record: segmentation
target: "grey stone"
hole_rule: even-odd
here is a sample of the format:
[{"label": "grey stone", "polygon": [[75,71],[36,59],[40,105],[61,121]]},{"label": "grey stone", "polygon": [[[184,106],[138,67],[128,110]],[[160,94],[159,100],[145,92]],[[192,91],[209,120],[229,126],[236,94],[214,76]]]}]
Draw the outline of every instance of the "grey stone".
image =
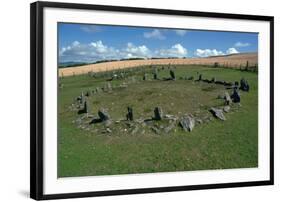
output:
[{"label": "grey stone", "polygon": [[85,113],[89,113],[89,110],[88,101],[85,101],[84,104],[84,111]]},{"label": "grey stone", "polygon": [[172,80],[176,80],[175,72],[172,70],[170,70],[170,75]]},{"label": "grey stone", "polygon": [[103,109],[101,109],[98,111],[98,115],[101,121],[106,121],[110,119],[110,117],[108,113],[105,109],[101,108]]},{"label": "grey stone", "polygon": [[247,91],[248,92],[250,87],[247,81],[243,78],[240,80],[240,89],[243,91]]},{"label": "grey stone", "polygon": [[235,89],[234,88],[233,93],[231,96],[232,101],[235,103],[240,103],[240,95],[237,89]]},{"label": "grey stone", "polygon": [[223,110],[221,109],[219,109],[212,107],[210,110],[211,113],[217,118],[221,120],[225,121],[226,119],[223,113]]},{"label": "grey stone", "polygon": [[165,114],[164,117],[164,119],[176,121],[177,119],[177,117],[173,115],[167,114]]},{"label": "grey stone", "polygon": [[230,110],[230,106],[225,106],[223,109],[224,112],[228,113]]},{"label": "grey stone", "polygon": [[154,133],[159,134],[162,132],[155,126],[152,126],[151,129]]},{"label": "grey stone", "polygon": [[196,121],[200,124],[204,123],[203,122],[202,119],[198,119],[200,118],[196,119]]},{"label": "grey stone", "polygon": [[107,82],[106,87],[107,91],[112,91],[112,87],[110,82]]},{"label": "grey stone", "polygon": [[155,80],[159,79],[158,78],[158,72],[157,68],[155,68],[153,74],[154,81]]},{"label": "grey stone", "polygon": [[232,101],[230,96],[228,92],[225,92],[225,96],[224,97],[225,101],[225,105],[230,105]]},{"label": "grey stone", "polygon": [[85,97],[83,91],[82,92],[80,97],[81,97],[80,103],[83,104],[84,104],[85,100]]},{"label": "grey stone", "polygon": [[143,76],[143,80],[146,81],[147,80],[147,76],[146,72]]},{"label": "grey stone", "polygon": [[139,128],[137,125],[132,131],[131,134],[136,134],[138,132]]},{"label": "grey stone", "polygon": [[133,121],[133,109],[130,107],[127,108],[128,112],[126,115],[126,119],[129,121]]},{"label": "grey stone", "polygon": [[175,128],[176,125],[175,122],[172,122],[171,124],[170,122],[168,126],[164,128],[164,132],[167,133],[168,133]]},{"label": "grey stone", "polygon": [[161,108],[160,107],[156,107],[154,110],[154,118],[152,119],[157,120],[162,120],[163,116],[163,112]]},{"label": "grey stone", "polygon": [[85,96],[90,97],[92,95],[92,91],[90,90],[88,90],[85,94]]},{"label": "grey stone", "polygon": [[195,121],[194,118],[193,118],[190,116],[185,116],[187,117],[183,117],[180,121],[179,123],[180,125],[184,130],[184,131],[188,132],[187,131],[191,132],[193,129],[195,125]]}]

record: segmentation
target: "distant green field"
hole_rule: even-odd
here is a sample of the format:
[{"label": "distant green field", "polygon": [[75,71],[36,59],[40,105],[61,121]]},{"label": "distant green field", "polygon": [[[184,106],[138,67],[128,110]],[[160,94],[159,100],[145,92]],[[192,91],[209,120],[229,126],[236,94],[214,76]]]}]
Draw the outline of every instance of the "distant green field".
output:
[{"label": "distant green field", "polygon": [[[148,67],[141,68],[137,71],[132,71],[127,78],[111,81],[113,90],[109,92],[102,92],[93,95],[88,98],[90,105],[90,113],[96,117],[99,109],[103,108],[107,109],[114,123],[110,127],[111,133],[104,132],[107,127],[103,123],[89,124],[91,118],[83,119],[84,128],[78,127],[77,120],[82,118],[85,114],[79,114],[74,110],[72,104],[76,102],[75,98],[80,95],[96,88],[105,86],[110,75],[95,78],[88,75],[74,76],[62,78],[60,82],[58,106],[59,119],[58,124],[59,130],[58,177],[79,176],[110,175],[137,173],[164,172],[201,170],[258,167],[258,73],[242,72],[238,70],[197,66],[179,66],[174,70],[176,75],[176,81],[153,80],[152,69]],[[197,117],[209,117],[208,121],[195,125],[193,132],[186,132],[178,125],[171,132],[158,134],[151,130],[151,125],[145,126],[140,125],[134,134],[126,121],[122,121],[126,115],[128,106],[133,107],[135,120],[152,118],[154,107],[161,107],[164,113],[180,117],[186,114],[191,114]],[[227,91],[231,94],[232,90],[226,90],[223,85],[210,84],[183,79],[192,76],[197,80],[198,74],[202,74],[204,79],[210,79],[215,76],[217,80],[222,80],[230,82],[239,81],[242,77],[246,79],[250,86],[250,92],[241,92],[241,106],[233,105],[230,112],[225,114],[227,121],[222,121],[214,118],[208,110],[212,107],[223,107],[223,100],[216,97]],[[163,71],[159,66],[158,78],[169,77],[169,70],[166,66]],[[154,121],[150,124],[160,127],[167,125],[165,121]],[[143,72],[147,72],[148,80],[143,82]],[[123,82],[126,88],[117,88]]]}]

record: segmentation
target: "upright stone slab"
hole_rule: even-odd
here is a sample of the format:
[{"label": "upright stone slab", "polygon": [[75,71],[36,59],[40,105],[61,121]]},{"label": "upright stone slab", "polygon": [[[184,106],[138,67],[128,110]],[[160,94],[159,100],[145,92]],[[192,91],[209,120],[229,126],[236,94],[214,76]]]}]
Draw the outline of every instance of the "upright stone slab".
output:
[{"label": "upright stone slab", "polygon": [[240,88],[243,92],[244,91],[248,92],[250,87],[249,86],[248,82],[243,78],[240,80]]},{"label": "upright stone slab", "polygon": [[146,81],[147,80],[147,76],[146,72],[143,76],[143,81]]},{"label": "upright stone slab", "polygon": [[235,103],[240,103],[240,95],[237,89],[235,89],[234,88],[233,93],[231,96],[232,101]]},{"label": "upright stone slab", "polygon": [[128,112],[126,115],[126,119],[129,121],[133,121],[133,109],[130,107],[127,108]]},{"label": "upright stone slab", "polygon": [[153,76],[154,80],[158,80],[158,75],[157,71],[153,73]]},{"label": "upright stone slab", "polygon": [[162,120],[163,116],[163,112],[161,108],[160,107],[156,107],[154,110],[154,120]]},{"label": "upright stone slab", "polygon": [[202,74],[199,74],[199,76],[198,80],[201,81],[202,79]]},{"label": "upright stone slab", "polygon": [[230,105],[232,101],[230,96],[228,92],[225,92],[224,98],[225,100],[225,105]]},{"label": "upright stone slab", "polygon": [[98,111],[98,115],[100,119],[102,122],[105,121],[109,120],[110,118],[109,114],[108,113],[105,109],[101,108],[103,109],[101,109]]},{"label": "upright stone slab", "polygon": [[211,83],[215,83],[216,82],[216,78],[214,76],[211,81]]},{"label": "upright stone slab", "polygon": [[172,70],[170,70],[170,75],[172,80],[176,80],[175,72]]},{"label": "upright stone slab", "polygon": [[107,91],[112,91],[112,87],[110,82],[108,82],[106,87],[107,89]]},{"label": "upright stone slab", "polygon": [[81,97],[81,101],[80,99],[81,104],[84,104],[85,100],[84,92],[82,90]]},{"label": "upright stone slab", "polygon": [[84,104],[84,108],[83,109],[84,113],[88,113],[87,114],[89,113],[89,108],[88,101],[85,101]]}]

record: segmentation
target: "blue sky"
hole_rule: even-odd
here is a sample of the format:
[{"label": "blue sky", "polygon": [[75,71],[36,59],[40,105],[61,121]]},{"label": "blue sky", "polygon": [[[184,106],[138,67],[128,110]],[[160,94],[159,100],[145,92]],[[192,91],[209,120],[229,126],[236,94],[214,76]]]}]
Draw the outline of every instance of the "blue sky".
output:
[{"label": "blue sky", "polygon": [[195,30],[167,29],[155,28],[135,27],[121,26],[99,25],[73,24],[67,23],[58,23],[59,49],[59,63],[66,62],[94,62],[99,60],[129,58],[140,57],[144,58],[157,57],[205,57],[238,53],[249,52],[258,52],[258,33],[252,33],[230,32]]}]

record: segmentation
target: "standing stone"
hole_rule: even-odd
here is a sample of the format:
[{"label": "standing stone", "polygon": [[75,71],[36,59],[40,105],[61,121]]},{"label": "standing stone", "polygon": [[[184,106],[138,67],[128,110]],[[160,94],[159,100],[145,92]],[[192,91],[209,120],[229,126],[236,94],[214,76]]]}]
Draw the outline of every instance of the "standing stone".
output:
[{"label": "standing stone", "polygon": [[85,96],[90,97],[92,95],[92,91],[90,90],[88,90],[85,95]]},{"label": "standing stone", "polygon": [[130,107],[127,108],[128,112],[126,116],[126,119],[129,121],[133,121],[133,109]]},{"label": "standing stone", "polygon": [[110,82],[108,82],[106,87],[108,91],[112,91],[112,87]]},{"label": "standing stone", "polygon": [[100,119],[102,122],[105,121],[109,120],[110,118],[109,114],[108,113],[105,109],[101,108],[103,109],[101,109],[98,111],[98,115]]},{"label": "standing stone", "polygon": [[88,115],[89,111],[88,101],[85,101],[84,104],[84,108],[83,109],[84,113],[87,113]]},{"label": "standing stone", "polygon": [[157,80],[158,78],[158,72],[157,68],[155,68],[153,74],[154,80]]},{"label": "standing stone", "polygon": [[201,81],[202,79],[202,74],[200,74],[198,80]]},{"label": "standing stone", "polygon": [[153,76],[154,80],[158,80],[158,74],[157,73],[153,73]]},{"label": "standing stone", "polygon": [[219,109],[212,107],[210,110],[211,113],[217,118],[224,121],[225,119],[226,121],[225,115],[224,117],[223,110],[221,109]]},{"label": "standing stone", "polygon": [[147,74],[145,73],[143,77],[143,80],[146,81],[147,79]]},{"label": "standing stone", "polygon": [[193,80],[194,78],[195,77],[192,76],[188,77],[188,80]]},{"label": "standing stone", "polygon": [[85,100],[84,94],[82,90],[81,97],[80,95],[81,98],[80,103],[83,104],[84,104]]},{"label": "standing stone", "polygon": [[160,107],[156,107],[154,110],[154,120],[162,120],[163,116],[163,112],[161,108]]},{"label": "standing stone", "polygon": [[230,105],[232,101],[230,96],[228,92],[225,92],[225,96],[224,97],[225,101],[225,105]]},{"label": "standing stone", "polygon": [[172,80],[176,80],[176,78],[175,74],[173,70],[170,70],[170,75]]},{"label": "standing stone", "polygon": [[185,116],[187,117],[183,117],[180,121],[179,123],[180,125],[183,129],[183,130],[187,132],[187,131],[191,132],[193,129],[195,125],[195,119],[190,116]]},{"label": "standing stone", "polygon": [[250,87],[249,86],[248,82],[243,78],[240,80],[240,89],[243,91],[247,91],[248,92]]},{"label": "standing stone", "polygon": [[102,90],[98,87],[96,87],[96,93],[100,93]]},{"label": "standing stone", "polygon": [[233,93],[231,96],[232,101],[235,103],[240,103],[240,97],[239,93],[237,89],[235,89],[234,88]]}]

